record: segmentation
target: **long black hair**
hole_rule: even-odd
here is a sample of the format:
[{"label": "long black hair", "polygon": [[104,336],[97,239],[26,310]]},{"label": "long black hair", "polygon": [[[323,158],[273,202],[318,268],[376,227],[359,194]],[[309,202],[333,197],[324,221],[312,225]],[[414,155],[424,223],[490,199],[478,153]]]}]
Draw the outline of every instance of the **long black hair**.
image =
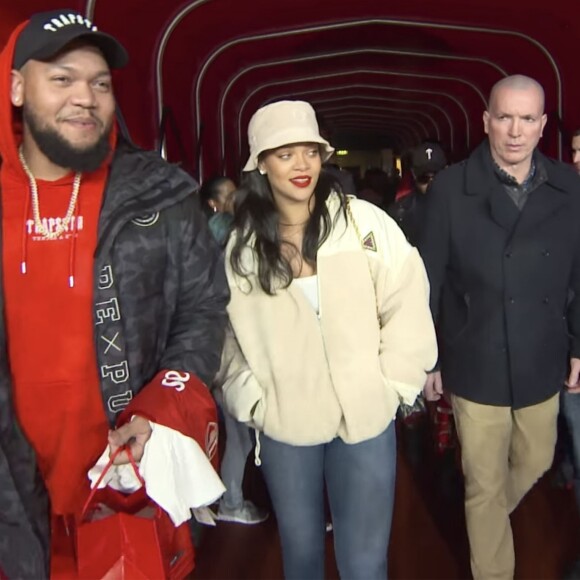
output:
[{"label": "long black hair", "polygon": [[333,176],[322,168],[319,178],[313,193],[315,202],[305,229],[301,250],[281,238],[278,230],[280,214],[275,204],[271,188],[267,176],[261,175],[257,169],[243,175],[235,206],[233,231],[237,233],[230,257],[230,264],[236,274],[247,279],[252,272],[245,270],[242,263],[242,253],[246,247],[252,246],[258,263],[258,278],[261,288],[269,295],[275,294],[276,287],[287,288],[294,278],[291,265],[282,252],[282,247],[290,245],[295,252],[300,252],[302,259],[310,265],[315,265],[318,249],[329,236],[334,223],[325,202],[333,190],[339,195],[341,207],[346,219],[346,204],[344,194]]}]

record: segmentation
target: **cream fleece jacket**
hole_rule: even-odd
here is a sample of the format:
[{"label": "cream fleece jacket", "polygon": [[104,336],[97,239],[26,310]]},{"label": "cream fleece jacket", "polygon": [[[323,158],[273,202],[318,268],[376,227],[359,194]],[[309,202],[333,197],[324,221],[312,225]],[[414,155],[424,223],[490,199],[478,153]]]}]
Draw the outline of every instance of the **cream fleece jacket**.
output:
[{"label": "cream fleece jacket", "polygon": [[400,401],[412,404],[424,385],[427,371],[435,365],[437,358],[436,338],[429,308],[429,287],[423,264],[417,251],[409,245],[397,224],[380,209],[355,197],[349,201],[356,228],[341,212],[338,196],[332,194],[327,203],[331,216],[339,215],[331,235],[319,249],[317,258],[320,310],[318,316],[295,283],[271,296],[262,291],[256,275],[257,268],[253,248],[247,248],[243,257],[244,266],[251,274],[247,280],[238,276],[232,270],[229,261],[233,238],[226,247],[226,269],[232,296],[228,309],[230,321],[217,382],[222,388],[225,406],[234,417],[253,426],[276,440],[293,445],[312,445],[327,442],[338,436],[348,443],[358,443],[381,434],[394,418]]}]

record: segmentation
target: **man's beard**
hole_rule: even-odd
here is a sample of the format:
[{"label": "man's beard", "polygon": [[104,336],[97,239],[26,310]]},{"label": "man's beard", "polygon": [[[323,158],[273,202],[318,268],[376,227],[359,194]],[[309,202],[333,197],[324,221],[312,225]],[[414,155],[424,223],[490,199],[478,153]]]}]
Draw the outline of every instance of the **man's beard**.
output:
[{"label": "man's beard", "polygon": [[111,149],[109,140],[112,126],[108,127],[99,138],[96,143],[85,148],[76,148],[54,129],[43,124],[31,108],[24,105],[22,113],[24,122],[40,151],[54,164],[60,167],[70,169],[76,172],[91,172],[99,169],[110,153]]}]

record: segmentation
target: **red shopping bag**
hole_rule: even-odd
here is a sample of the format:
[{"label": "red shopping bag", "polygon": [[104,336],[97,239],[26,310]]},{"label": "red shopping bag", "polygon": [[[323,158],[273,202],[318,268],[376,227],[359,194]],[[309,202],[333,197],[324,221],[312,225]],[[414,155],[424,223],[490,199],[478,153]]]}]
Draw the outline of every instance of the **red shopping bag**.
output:
[{"label": "red shopping bag", "polygon": [[151,500],[146,494],[143,480],[131,455],[130,459],[136,474],[143,486],[133,494],[125,494],[109,487],[99,489],[99,485],[110,468],[120,448],[111,458],[87,499],[76,527],[76,550],[77,570],[79,578],[115,580],[165,579],[178,580],[190,573],[194,567],[194,551],[187,522],[176,528],[167,513]]},{"label": "red shopping bag", "polygon": [[434,417],[436,452],[442,454],[451,449],[456,448],[457,438],[453,415],[453,410],[451,404],[443,397],[436,402]]}]

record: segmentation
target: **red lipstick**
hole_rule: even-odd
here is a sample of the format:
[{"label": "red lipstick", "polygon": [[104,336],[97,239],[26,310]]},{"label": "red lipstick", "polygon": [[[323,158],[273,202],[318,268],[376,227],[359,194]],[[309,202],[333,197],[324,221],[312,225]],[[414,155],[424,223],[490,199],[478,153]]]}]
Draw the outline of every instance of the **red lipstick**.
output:
[{"label": "red lipstick", "polygon": [[300,188],[304,188],[308,187],[311,183],[312,182],[312,178],[308,176],[299,176],[289,180],[295,185],[295,186]]}]

